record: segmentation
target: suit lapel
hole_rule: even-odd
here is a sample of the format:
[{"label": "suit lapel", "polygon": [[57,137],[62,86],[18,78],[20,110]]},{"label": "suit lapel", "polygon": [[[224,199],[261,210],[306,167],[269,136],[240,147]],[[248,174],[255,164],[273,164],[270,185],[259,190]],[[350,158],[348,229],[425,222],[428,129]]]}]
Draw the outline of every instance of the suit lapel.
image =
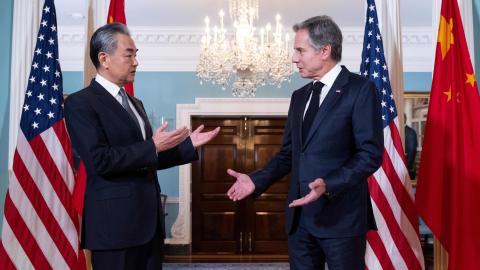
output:
[{"label": "suit lapel", "polygon": [[[105,105],[104,108],[111,110],[114,114],[118,116],[130,126],[134,126],[138,136],[143,139],[143,136],[138,126],[134,121],[129,114],[123,107],[106,89],[93,79],[90,85],[93,89],[92,93],[97,95],[99,101]],[[137,108],[137,112],[141,113],[140,112]]]},{"label": "suit lapel", "polygon": [[328,114],[328,112],[332,109],[339,99],[344,92],[342,89],[348,82],[349,75],[349,71],[344,67],[342,67],[342,70],[336,79],[330,90],[320,106],[318,111],[313,122],[305,143],[302,144],[302,148],[304,149],[313,136],[316,131],[322,122]]},{"label": "suit lapel", "polygon": [[153,134],[152,128],[150,124],[147,116],[143,106],[139,100],[133,97],[129,96],[130,100],[135,107],[135,108],[140,115],[144,123],[145,132],[146,134],[146,138],[148,138],[152,136]]}]

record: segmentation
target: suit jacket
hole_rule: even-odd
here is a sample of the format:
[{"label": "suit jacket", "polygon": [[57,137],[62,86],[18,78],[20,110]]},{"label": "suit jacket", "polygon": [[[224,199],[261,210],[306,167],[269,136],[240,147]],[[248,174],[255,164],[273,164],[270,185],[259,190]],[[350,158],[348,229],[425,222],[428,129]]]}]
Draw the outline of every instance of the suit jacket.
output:
[{"label": "suit jacket", "polygon": [[[342,65],[342,69],[320,107],[305,141],[302,141],[302,126],[304,110],[308,99],[310,83],[295,91],[292,95],[281,149],[266,166],[250,175],[256,187],[253,195],[258,196],[276,181],[291,172],[286,212],[286,232],[291,233],[295,230],[300,210],[305,225],[310,232],[318,237],[346,237],[364,235],[369,228],[376,228],[369,196],[367,177],[374,173],[380,166],[383,150],[383,133],[380,107],[374,84],[366,79],[349,71]],[[326,184],[326,193],[316,201],[300,208],[289,208],[288,204],[298,198],[304,196],[310,192],[308,184],[317,178],[323,178]]]},{"label": "suit jacket", "polygon": [[405,130],[404,128],[405,136],[405,147],[407,166],[408,171],[411,179],[415,179],[416,177],[415,160],[416,157],[418,144],[416,131],[412,128],[407,125],[405,125]]},{"label": "suit jacket", "polygon": [[73,145],[84,162],[87,173],[87,179],[83,217],[82,240],[82,246],[93,250],[116,249],[129,247],[144,244],[152,239],[157,229],[164,236],[163,214],[159,197],[160,189],[157,178],[156,170],[171,167],[189,162],[197,158],[197,154],[189,138],[175,148],[157,154],[152,138],[152,130],[141,101],[133,97],[128,96],[145,123],[146,140],[144,140],[141,131],[122,105],[96,81],[92,80],[91,84],[86,88],[71,95],[65,101],[65,115],[67,128]]}]

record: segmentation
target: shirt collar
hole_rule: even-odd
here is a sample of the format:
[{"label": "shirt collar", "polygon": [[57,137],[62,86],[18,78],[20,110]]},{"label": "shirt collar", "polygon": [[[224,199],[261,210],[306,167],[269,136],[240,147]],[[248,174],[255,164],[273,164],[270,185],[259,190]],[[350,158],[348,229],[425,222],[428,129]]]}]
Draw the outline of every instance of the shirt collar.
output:
[{"label": "shirt collar", "polygon": [[[325,74],[320,80],[323,84],[329,88],[330,88],[334,85],[333,84],[340,73],[342,69],[340,65],[340,64],[337,63],[334,67]],[[316,81],[317,80],[313,81],[316,82]]]},{"label": "shirt collar", "polygon": [[114,97],[115,97],[118,95],[120,88],[119,86],[108,80],[104,77],[97,73],[95,79],[98,83],[102,86]]}]

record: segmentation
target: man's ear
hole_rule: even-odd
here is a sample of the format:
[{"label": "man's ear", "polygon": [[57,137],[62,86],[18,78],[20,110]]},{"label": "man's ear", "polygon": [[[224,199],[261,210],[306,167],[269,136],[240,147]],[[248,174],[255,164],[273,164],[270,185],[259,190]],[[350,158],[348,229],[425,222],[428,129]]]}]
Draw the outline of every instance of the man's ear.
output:
[{"label": "man's ear", "polygon": [[326,45],[321,48],[322,58],[324,59],[328,59],[331,55],[332,49],[331,45],[328,44]]},{"label": "man's ear", "polygon": [[105,69],[109,69],[109,59],[108,54],[104,52],[100,52],[98,55],[98,58],[100,66]]}]

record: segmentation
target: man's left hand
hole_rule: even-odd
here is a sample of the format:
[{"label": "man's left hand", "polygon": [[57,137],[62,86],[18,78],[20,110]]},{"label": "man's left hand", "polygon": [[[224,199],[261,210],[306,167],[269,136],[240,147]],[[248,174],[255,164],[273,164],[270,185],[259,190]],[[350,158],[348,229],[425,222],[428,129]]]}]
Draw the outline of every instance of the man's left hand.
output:
[{"label": "man's left hand", "polygon": [[218,127],[213,130],[206,132],[200,132],[204,129],[204,125],[200,125],[195,131],[191,133],[190,137],[194,148],[196,148],[203,145],[207,143],[211,140],[216,137],[220,130],[220,127]]},{"label": "man's left hand", "polygon": [[326,185],[323,179],[322,178],[318,178],[309,184],[309,188],[312,190],[307,195],[301,198],[295,200],[290,203],[289,206],[290,208],[305,205],[315,201],[326,192]]}]

